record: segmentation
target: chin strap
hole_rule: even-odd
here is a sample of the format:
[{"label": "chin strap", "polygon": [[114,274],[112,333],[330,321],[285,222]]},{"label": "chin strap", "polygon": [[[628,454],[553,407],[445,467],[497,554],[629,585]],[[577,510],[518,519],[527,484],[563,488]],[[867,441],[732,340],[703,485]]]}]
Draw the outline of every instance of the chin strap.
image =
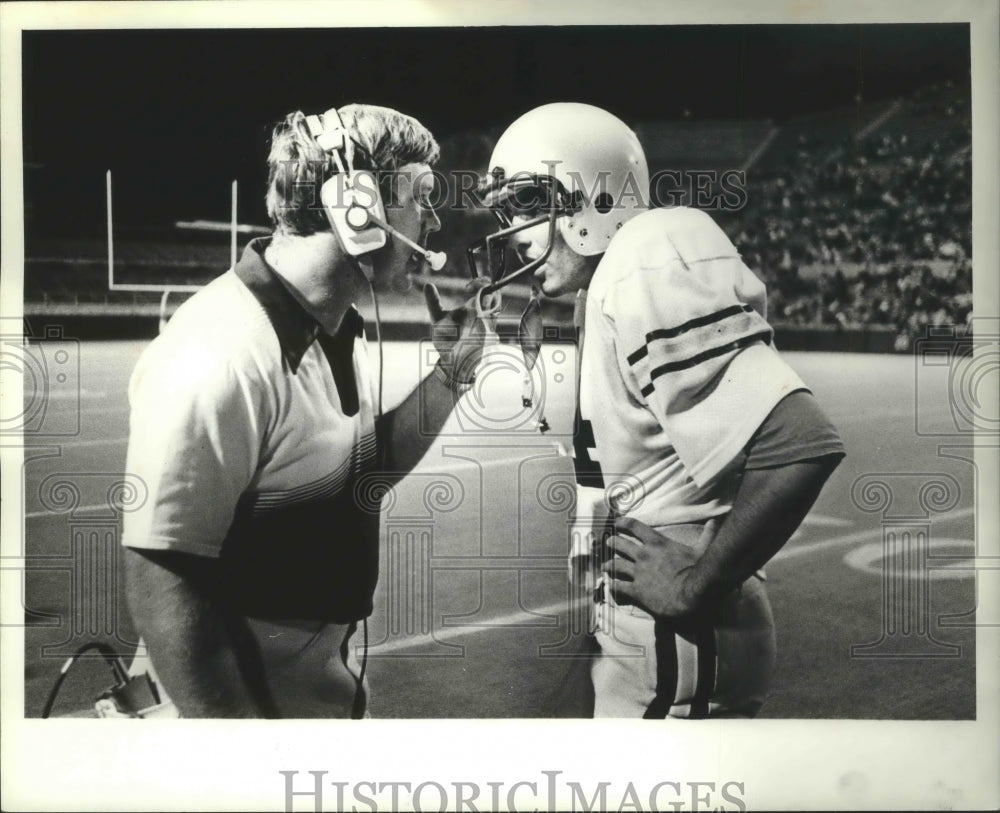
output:
[{"label": "chin strap", "polygon": [[[534,408],[535,394],[534,380],[532,374],[540,353],[543,329],[539,288],[533,286],[531,297],[520,319],[518,331],[518,341],[525,364],[525,374],[523,379],[522,406],[526,409]],[[551,429],[546,419],[541,413],[535,428],[543,434]]]}]

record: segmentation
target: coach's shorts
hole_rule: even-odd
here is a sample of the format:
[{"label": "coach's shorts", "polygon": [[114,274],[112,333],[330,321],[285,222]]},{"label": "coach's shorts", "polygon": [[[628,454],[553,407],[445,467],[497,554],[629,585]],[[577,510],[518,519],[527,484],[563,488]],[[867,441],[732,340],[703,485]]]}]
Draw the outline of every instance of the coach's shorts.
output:
[{"label": "coach's shorts", "polygon": [[[696,718],[715,717],[754,717],[766,699],[771,684],[776,652],[773,619],[762,578],[755,575],[720,603],[718,607],[698,619],[681,624],[658,621],[637,607],[616,605],[607,590],[603,600],[595,606],[595,635],[601,650],[592,667],[595,701],[594,717]],[[657,529],[686,544],[695,545],[704,526],[686,525]]]},{"label": "coach's shorts", "polygon": [[[298,620],[269,621],[250,619],[247,626],[254,639],[248,649],[255,650],[241,659],[244,678],[261,707],[276,718],[348,718],[354,716],[370,716],[367,709],[370,693],[367,677],[363,677],[357,653],[358,641],[357,626]],[[133,674],[147,672],[159,685],[159,691],[165,702],[155,716],[179,716],[154,670],[144,646],[140,645],[129,671]]]}]

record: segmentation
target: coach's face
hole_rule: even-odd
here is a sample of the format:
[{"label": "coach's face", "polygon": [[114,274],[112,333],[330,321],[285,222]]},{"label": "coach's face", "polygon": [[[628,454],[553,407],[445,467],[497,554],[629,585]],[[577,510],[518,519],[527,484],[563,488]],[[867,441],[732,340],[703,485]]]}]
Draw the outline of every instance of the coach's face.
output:
[{"label": "coach's face", "polygon": [[[586,289],[600,259],[600,255],[593,257],[585,257],[572,250],[556,228],[552,249],[545,261],[534,273],[543,293],[549,297],[556,297],[582,289]],[[512,239],[516,250],[525,264],[542,256],[547,246],[549,226],[544,222],[513,234]],[[512,219],[512,225],[523,223],[529,218],[517,216]]]},{"label": "coach's face", "polygon": [[[418,244],[425,246],[429,235],[439,230],[441,224],[434,208],[435,198],[435,179],[428,164],[419,163],[402,166],[391,180],[393,187],[389,199],[384,202],[387,223]],[[421,258],[406,244],[390,235],[387,246],[375,254],[373,258],[376,282],[383,286],[389,286],[407,274],[415,273],[419,269]]]}]

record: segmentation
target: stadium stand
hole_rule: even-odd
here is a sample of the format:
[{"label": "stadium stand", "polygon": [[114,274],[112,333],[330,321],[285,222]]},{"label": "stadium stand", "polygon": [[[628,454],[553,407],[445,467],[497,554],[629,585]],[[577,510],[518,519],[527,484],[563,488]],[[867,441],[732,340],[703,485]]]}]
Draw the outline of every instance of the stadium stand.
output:
[{"label": "stadium stand", "polygon": [[[634,125],[647,150],[651,171],[745,171],[745,199],[735,211],[716,201],[709,207],[753,269],[769,284],[771,321],[793,327],[891,331],[893,348],[905,352],[928,325],[965,324],[971,316],[971,87],[944,81],[897,99],[861,101],[849,108],[797,116],[778,124],[768,119],[643,122]],[[42,238],[26,234],[25,312],[43,314],[86,306],[134,316],[157,308],[158,293],[107,291],[106,247],[102,239]],[[123,236],[115,245],[116,280],[181,284],[206,282],[230,265],[227,235],[178,233]],[[434,244],[450,256],[443,275],[465,279],[465,247],[490,226],[489,214],[469,206],[470,198],[451,188],[446,204],[440,210],[443,227]],[[442,143],[444,176],[485,166],[496,133],[467,132],[452,135]],[[568,309],[553,308],[557,319],[567,317]]]},{"label": "stadium stand", "polygon": [[634,129],[644,147],[651,174],[667,169],[684,171],[694,169],[718,171],[742,168],[748,164],[756,148],[764,142],[775,129],[773,122],[767,119],[713,121],[649,122],[635,124]]},{"label": "stadium stand", "polygon": [[[748,175],[746,208],[722,220],[747,262],[770,285],[772,316],[778,322],[856,327],[886,326],[895,331],[895,350],[906,350],[927,325],[965,324],[971,315],[971,116],[968,90],[947,82],[922,89],[892,104],[867,127],[853,109],[827,115],[821,129],[813,117],[788,121],[763,160]],[[838,130],[847,134],[832,142],[831,138]]]}]

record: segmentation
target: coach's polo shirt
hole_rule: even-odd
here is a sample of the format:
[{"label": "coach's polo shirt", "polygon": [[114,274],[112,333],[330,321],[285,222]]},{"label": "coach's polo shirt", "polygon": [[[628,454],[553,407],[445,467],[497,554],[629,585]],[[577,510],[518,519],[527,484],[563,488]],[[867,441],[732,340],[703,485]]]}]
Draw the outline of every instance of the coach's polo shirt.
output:
[{"label": "coach's polo shirt", "polygon": [[222,560],[219,597],[247,615],[266,618],[319,618],[343,623],[369,615],[378,569],[378,505],[365,497],[363,476],[374,466],[376,452],[372,382],[361,316],[351,307],[336,338],[325,335],[263,259],[267,239],[251,242],[236,267],[219,277],[182,305],[141,357],[130,381],[131,424],[127,471],[142,482],[136,509],[125,514],[124,543],[129,547],[178,551]]}]

